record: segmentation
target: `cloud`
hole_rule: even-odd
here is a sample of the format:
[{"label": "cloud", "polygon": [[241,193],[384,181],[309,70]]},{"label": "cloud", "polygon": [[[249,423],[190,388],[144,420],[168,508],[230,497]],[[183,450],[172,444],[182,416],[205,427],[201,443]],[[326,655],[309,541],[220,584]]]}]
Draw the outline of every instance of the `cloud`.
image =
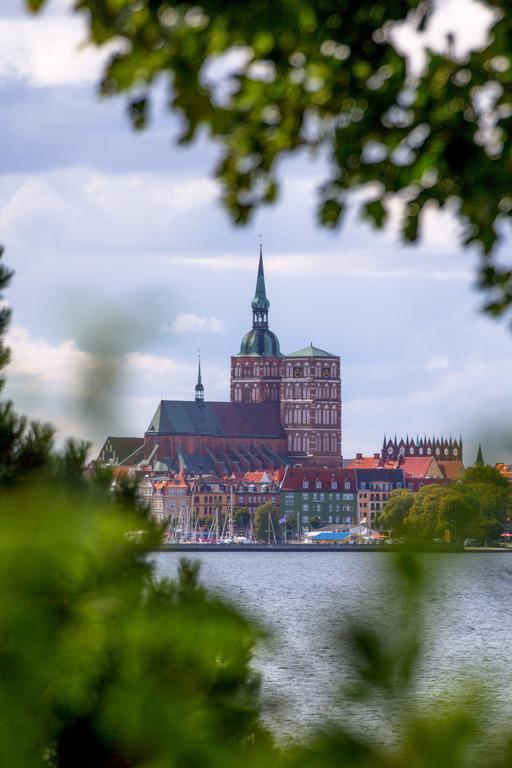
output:
[{"label": "cloud", "polygon": [[446,369],[450,367],[450,361],[443,357],[433,357],[427,362],[426,366],[426,370],[430,371],[442,369]]},{"label": "cloud", "polygon": [[196,217],[217,198],[216,184],[209,179],[148,173],[106,174],[79,168],[74,168],[34,175],[30,174],[0,177],[0,217],[3,239],[31,253],[34,241],[38,241],[38,250],[50,252],[62,250],[74,253],[88,250],[129,252],[168,248],[168,243],[180,232],[193,226],[192,217]]},{"label": "cloud", "polygon": [[[353,397],[344,401],[344,454],[347,458],[358,451],[371,452],[380,448],[375,435],[394,434],[462,434],[465,447],[464,458],[467,464],[474,460],[479,440],[482,438],[487,461],[494,462],[500,459],[511,461],[512,457],[512,443],[506,417],[512,410],[512,392],[503,384],[512,378],[512,361],[500,357],[483,361],[476,359],[470,359],[456,367],[445,365],[443,360],[435,361],[443,364],[435,366],[438,374],[429,386],[415,383],[406,394],[363,398]],[[478,396],[485,391],[485,398]]]},{"label": "cloud", "polygon": [[214,316],[204,317],[191,313],[179,313],[172,323],[163,327],[163,331],[169,333],[186,333],[203,332],[222,333],[225,329],[225,323],[220,319]]},{"label": "cloud", "polygon": [[84,46],[86,31],[83,19],[69,16],[55,16],[47,18],[9,18],[0,19],[0,80],[21,79],[36,87],[55,85],[74,85],[98,81],[103,64],[113,50],[112,45],[100,51],[90,46]]},{"label": "cloud", "polygon": [[[89,394],[84,389],[88,382],[102,372],[100,356],[81,350],[74,339],[55,342],[33,335],[24,327],[12,326],[5,339],[11,350],[11,361],[7,370],[6,398],[13,400],[18,410],[33,418],[49,421],[56,425],[62,437],[73,436],[91,440],[97,449],[107,434],[119,434],[142,435],[160,399],[192,399],[197,372],[197,361],[180,360],[166,356],[140,352],[121,354],[115,363],[117,376],[106,382],[97,377],[95,384],[106,408],[107,417],[99,424],[94,421],[93,415],[83,408]],[[226,396],[228,370],[207,360],[203,368],[203,377],[207,394],[212,399],[217,395]]]},{"label": "cloud", "polygon": [[[341,254],[339,250],[326,253],[286,253],[265,256],[266,270],[274,274],[293,275],[333,275],[368,278],[377,280],[386,279],[390,280],[401,279],[467,281],[473,278],[472,270],[454,268],[452,264],[447,265],[441,260],[431,259],[433,265],[431,271],[425,262],[419,259],[412,261],[405,253],[397,254],[387,268],[382,267],[382,253],[376,254],[364,249],[344,249]],[[169,263],[186,267],[203,268],[218,272],[254,272],[254,260],[227,254],[219,256],[173,256],[166,259]]]}]

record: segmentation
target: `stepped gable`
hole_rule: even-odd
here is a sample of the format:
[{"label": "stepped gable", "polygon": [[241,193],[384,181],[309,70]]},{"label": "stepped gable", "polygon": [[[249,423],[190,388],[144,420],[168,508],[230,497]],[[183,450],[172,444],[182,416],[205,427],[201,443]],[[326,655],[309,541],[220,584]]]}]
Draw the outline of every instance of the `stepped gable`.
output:
[{"label": "stepped gable", "polygon": [[281,424],[279,404],[270,402],[255,403],[233,402],[205,402],[201,404],[191,401],[161,400],[146,434],[197,435],[219,437],[229,437],[284,438],[284,432]]}]

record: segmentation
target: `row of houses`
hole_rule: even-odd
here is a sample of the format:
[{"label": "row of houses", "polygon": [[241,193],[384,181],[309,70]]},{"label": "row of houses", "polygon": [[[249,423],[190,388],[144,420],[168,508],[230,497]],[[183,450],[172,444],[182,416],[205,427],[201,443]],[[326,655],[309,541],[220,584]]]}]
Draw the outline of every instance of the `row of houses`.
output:
[{"label": "row of houses", "polygon": [[153,475],[146,474],[140,483],[141,496],[147,501],[156,520],[162,522],[167,518],[175,518],[189,510],[197,520],[209,523],[216,514],[223,516],[231,509],[253,516],[259,506],[269,503],[278,511],[281,519],[292,521],[299,528],[331,524],[365,524],[372,526],[393,491],[400,489],[416,491],[425,484],[450,482],[448,478],[441,476],[425,459],[421,467],[416,460],[413,476],[405,467],[390,467],[384,462],[369,467],[370,458],[356,457],[347,468],[308,468],[297,466],[247,473],[239,477],[218,478],[214,476],[186,477],[182,474]]}]

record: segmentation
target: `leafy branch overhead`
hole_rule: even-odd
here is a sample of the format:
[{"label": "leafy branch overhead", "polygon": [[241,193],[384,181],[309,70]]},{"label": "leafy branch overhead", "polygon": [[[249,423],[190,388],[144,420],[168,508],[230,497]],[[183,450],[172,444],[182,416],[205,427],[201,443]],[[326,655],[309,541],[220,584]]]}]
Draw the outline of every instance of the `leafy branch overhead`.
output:
[{"label": "leafy branch overhead", "polygon": [[[222,184],[224,205],[237,223],[244,223],[260,205],[274,202],[279,192],[278,158],[303,148],[326,150],[329,160],[329,174],[319,191],[318,219],[326,228],[340,224],[349,191],[366,187],[371,198],[359,203],[363,217],[378,227],[385,226],[390,201],[395,197],[403,201],[402,236],[406,242],[416,241],[422,212],[429,206],[449,207],[463,226],[465,244],[476,244],[483,252],[479,286],[487,292],[487,310],[500,315],[512,305],[512,272],[496,263],[492,256],[502,224],[512,213],[510,182],[512,167],[512,103],[509,43],[512,31],[512,20],[504,0],[490,0],[485,4],[495,11],[495,21],[482,50],[472,51],[463,61],[455,55],[454,38],[448,37],[444,56],[428,51],[426,65],[419,75],[412,76],[405,58],[392,44],[394,27],[405,20],[421,30],[429,25],[431,3],[418,0],[316,0],[277,0],[271,2],[204,0],[201,5],[165,0],[75,0],[75,10],[85,12],[94,45],[114,44],[117,50],[106,67],[100,89],[104,95],[127,94],[132,124],[139,130],[148,123],[152,87],[163,80],[169,89],[169,109],[180,114],[183,127],[180,141],[189,143],[203,127],[223,148],[216,174]],[[33,11],[45,6],[45,0],[25,0]]]}]

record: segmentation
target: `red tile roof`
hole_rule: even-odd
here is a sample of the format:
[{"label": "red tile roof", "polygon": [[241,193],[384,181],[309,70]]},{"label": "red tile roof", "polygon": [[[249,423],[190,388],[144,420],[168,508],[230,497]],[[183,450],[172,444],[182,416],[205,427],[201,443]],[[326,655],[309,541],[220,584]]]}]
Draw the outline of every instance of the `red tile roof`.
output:
[{"label": "red tile roof", "polygon": [[400,467],[405,470],[406,476],[409,476],[419,478],[424,478],[435,475],[437,469],[440,469],[438,464],[434,457],[430,457],[403,457],[400,462]]},{"label": "red tile roof", "polygon": [[462,461],[458,460],[443,461],[437,460],[437,462],[445,478],[451,480],[455,480],[459,479],[462,475],[464,471],[464,467]]},{"label": "red tile roof", "polygon": [[[288,467],[285,471],[283,482],[282,480],[281,490],[288,491],[295,491],[304,490],[303,484],[306,480],[310,486],[307,490],[313,491],[318,490],[344,490],[344,485],[345,481],[350,481],[352,490],[356,488],[356,477],[354,469],[330,469],[316,468]],[[333,489],[331,484],[333,481],[337,483],[337,488]],[[321,483],[321,488],[316,488],[317,481]]]}]

